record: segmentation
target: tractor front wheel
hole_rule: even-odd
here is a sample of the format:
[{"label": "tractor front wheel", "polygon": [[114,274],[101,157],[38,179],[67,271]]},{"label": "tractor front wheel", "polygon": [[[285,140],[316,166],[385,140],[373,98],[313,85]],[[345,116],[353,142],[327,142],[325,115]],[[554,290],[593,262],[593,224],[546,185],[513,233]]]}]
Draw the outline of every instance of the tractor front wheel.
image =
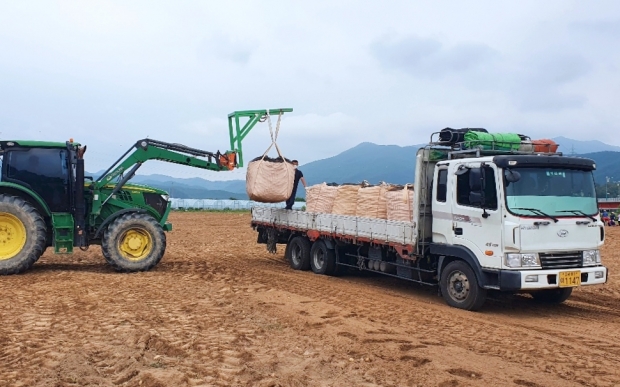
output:
[{"label": "tractor front wheel", "polygon": [[31,204],[18,197],[7,195],[0,195],[0,275],[16,274],[27,270],[38,260],[45,250],[46,246],[46,225],[42,216]]},{"label": "tractor front wheel", "polygon": [[146,214],[136,213],[131,213],[120,216],[109,225],[103,236],[102,243],[102,252],[107,262],[118,271],[125,272],[147,271],[154,267],[163,257],[166,246],[166,237],[160,224],[152,217]]}]

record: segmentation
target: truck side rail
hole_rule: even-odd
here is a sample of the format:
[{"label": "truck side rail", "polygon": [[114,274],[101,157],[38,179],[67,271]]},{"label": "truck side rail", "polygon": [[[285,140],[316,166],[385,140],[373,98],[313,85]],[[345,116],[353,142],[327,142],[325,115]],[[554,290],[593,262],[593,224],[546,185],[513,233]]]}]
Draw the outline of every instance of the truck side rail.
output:
[{"label": "truck side rail", "polygon": [[392,246],[400,250],[404,249],[409,252],[413,252],[416,244],[417,232],[415,224],[410,222],[397,221],[353,216],[307,212],[266,207],[252,207],[252,226],[260,225],[278,229],[286,229],[303,233],[313,240],[323,237],[345,240],[355,243],[362,242]]}]

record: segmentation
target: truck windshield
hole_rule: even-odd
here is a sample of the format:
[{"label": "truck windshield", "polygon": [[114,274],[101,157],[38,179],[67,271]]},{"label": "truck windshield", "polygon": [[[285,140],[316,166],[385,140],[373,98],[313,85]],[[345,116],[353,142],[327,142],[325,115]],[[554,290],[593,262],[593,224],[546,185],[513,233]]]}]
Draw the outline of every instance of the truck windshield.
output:
[{"label": "truck windshield", "polygon": [[520,179],[514,183],[504,179],[507,209],[513,214],[521,216],[540,216],[527,209],[533,208],[537,209],[551,216],[575,216],[576,214],[593,215],[597,214],[597,203],[593,176],[591,171],[578,170],[561,168],[539,168],[530,167],[526,168],[513,168],[505,171],[505,176],[511,175],[511,171],[519,173]]}]

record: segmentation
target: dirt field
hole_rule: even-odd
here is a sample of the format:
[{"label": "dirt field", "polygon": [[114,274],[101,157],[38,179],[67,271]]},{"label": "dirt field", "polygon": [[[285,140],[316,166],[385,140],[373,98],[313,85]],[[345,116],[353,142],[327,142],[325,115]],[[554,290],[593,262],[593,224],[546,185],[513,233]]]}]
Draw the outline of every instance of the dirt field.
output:
[{"label": "dirt field", "polygon": [[484,310],[475,314],[447,307],[434,289],[383,276],[355,275],[334,278],[290,270],[283,258],[283,247],[274,255],[267,253],[263,245],[257,245],[248,214],[192,213],[171,216],[175,229],[168,237],[168,250],[162,262],[151,273],[117,274],[106,265],[98,247],[70,256],[55,256],[48,253],[26,274],[0,278],[0,385],[5,386],[382,386],[620,386],[620,227],[609,229],[603,258],[613,275],[606,286],[577,289],[568,303],[555,307],[542,306],[525,297],[514,296],[491,299]]}]

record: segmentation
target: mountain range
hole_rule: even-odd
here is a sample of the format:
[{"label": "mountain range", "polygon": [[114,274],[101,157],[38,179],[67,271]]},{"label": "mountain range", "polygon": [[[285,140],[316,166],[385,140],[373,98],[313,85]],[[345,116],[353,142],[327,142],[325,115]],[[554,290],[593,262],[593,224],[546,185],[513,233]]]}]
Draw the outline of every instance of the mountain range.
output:
[{"label": "mountain range", "polygon": [[[373,184],[383,181],[395,184],[412,183],[414,179],[415,157],[417,150],[426,144],[408,146],[380,145],[364,142],[333,157],[314,161],[300,167],[308,184],[312,185],[324,182],[331,183],[358,183],[365,180]],[[155,175],[136,175],[130,182],[152,186],[168,191],[173,198],[218,199],[247,199],[244,180],[220,181],[212,181],[196,177],[192,178],[177,178],[170,176],[154,174]],[[593,159],[597,165],[594,175],[597,184],[604,184],[608,176],[613,181],[620,181],[620,147],[607,144],[596,140],[580,141],[562,137],[552,139],[561,145],[559,150],[565,155],[571,155]],[[305,193],[303,189],[298,189],[297,196],[304,197]],[[96,177],[104,171],[100,171],[91,175]]]}]

